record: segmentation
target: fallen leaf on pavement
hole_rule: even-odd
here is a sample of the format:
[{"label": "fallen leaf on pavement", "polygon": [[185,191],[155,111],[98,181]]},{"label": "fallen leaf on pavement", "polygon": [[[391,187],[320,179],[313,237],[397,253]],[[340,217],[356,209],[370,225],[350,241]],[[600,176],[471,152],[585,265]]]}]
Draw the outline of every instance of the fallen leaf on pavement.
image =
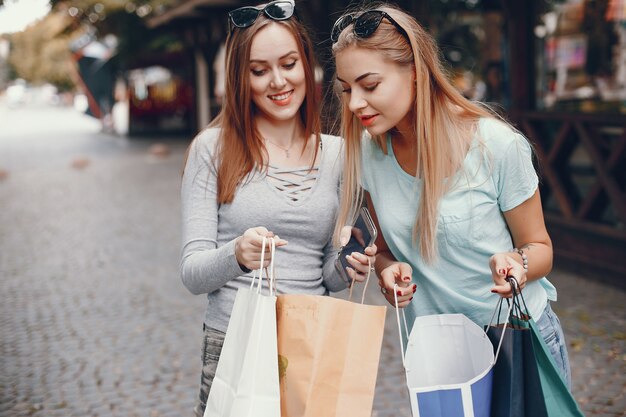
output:
[{"label": "fallen leaf on pavement", "polygon": [[170,153],[170,149],[167,145],[163,144],[160,144],[156,143],[158,144],[153,144],[149,149],[149,153],[157,157],[163,158],[168,156]]},{"label": "fallen leaf on pavement", "polygon": [[570,345],[572,349],[573,350],[577,352],[581,351],[584,346],[585,343],[583,339],[573,339],[572,341],[571,339]]},{"label": "fallen leaf on pavement", "polygon": [[71,164],[72,168],[81,170],[85,168],[90,164],[90,160],[87,158],[80,157],[75,159],[74,159]]}]

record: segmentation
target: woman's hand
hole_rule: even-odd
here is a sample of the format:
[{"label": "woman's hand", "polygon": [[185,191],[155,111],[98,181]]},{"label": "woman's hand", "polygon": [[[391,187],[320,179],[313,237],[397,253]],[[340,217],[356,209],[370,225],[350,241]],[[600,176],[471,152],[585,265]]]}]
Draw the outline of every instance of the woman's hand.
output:
[{"label": "woman's hand", "polygon": [[[351,280],[362,282],[364,282],[370,272],[375,274],[374,267],[376,259],[377,247],[374,243],[370,246],[366,247],[364,253],[355,252],[345,255],[347,260],[351,267],[346,268],[346,272]],[[343,246],[347,245],[351,237],[354,236],[363,247],[366,244],[358,228],[356,228],[349,226],[344,226],[341,231],[340,236],[340,244]]]},{"label": "woman's hand", "polygon": [[[268,238],[274,238],[276,247],[284,246],[289,242],[282,240],[272,232],[267,230],[265,227],[260,226],[252,228],[246,230],[242,236],[238,237],[235,243],[235,255],[239,264],[250,270],[260,269],[260,265],[263,237]],[[266,240],[263,268],[269,266],[271,259],[270,244],[268,240]]]},{"label": "woman's hand", "polygon": [[490,266],[492,273],[492,278],[495,284],[495,285],[490,291],[498,294],[502,297],[508,298],[512,297],[511,285],[505,280],[506,277],[511,276],[517,280],[520,290],[524,288],[527,281],[527,276],[522,264],[521,264],[511,257],[509,253],[499,253],[491,256],[490,261]]},{"label": "woman's hand", "polygon": [[391,305],[395,307],[394,284],[398,284],[397,295],[398,307],[403,308],[410,303],[417,288],[416,284],[411,284],[412,274],[412,269],[409,264],[402,262],[393,262],[384,268],[379,275],[379,284],[382,292],[385,298]]},{"label": "woman's hand", "polygon": [[346,256],[347,261],[353,268],[347,268],[346,271],[351,280],[354,280],[358,282],[364,282],[369,274],[375,274],[374,266],[375,264],[377,248],[375,244],[373,244],[365,249],[365,254],[354,252]]}]

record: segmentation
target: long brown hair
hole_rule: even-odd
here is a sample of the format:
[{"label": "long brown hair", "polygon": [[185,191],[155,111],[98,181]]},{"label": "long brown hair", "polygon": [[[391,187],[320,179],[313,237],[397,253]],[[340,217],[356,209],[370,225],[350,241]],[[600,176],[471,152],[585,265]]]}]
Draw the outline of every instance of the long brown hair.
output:
[{"label": "long brown hair", "polygon": [[294,17],[281,21],[271,20],[261,13],[253,25],[244,29],[236,28],[228,35],[226,42],[225,92],[221,111],[208,127],[221,127],[216,156],[218,161],[217,172],[217,195],[218,203],[228,203],[232,201],[237,188],[253,169],[265,169],[267,162],[267,153],[263,140],[258,131],[254,122],[254,116],[257,109],[251,98],[249,61],[252,39],[261,30],[271,24],[283,25],[292,33],[298,46],[305,74],[306,97],[299,112],[307,142],[314,134],[316,139],[316,152],[319,147],[320,122],[318,110],[318,100],[315,90],[314,70],[316,61],[311,40],[304,25]]},{"label": "long brown hair", "polygon": [[[473,136],[472,131],[480,117],[494,117],[486,108],[465,98],[449,81],[441,63],[439,51],[435,41],[413,17],[393,6],[382,4],[377,7],[369,6],[364,10],[382,10],[389,14],[407,32],[408,40],[390,23],[384,18],[375,33],[367,38],[359,38],[354,35],[351,26],[345,29],[333,47],[334,57],[346,48],[353,45],[380,53],[387,59],[401,66],[411,66],[415,73],[415,83],[412,87],[414,96],[414,104],[411,114],[417,146],[417,166],[414,175],[421,180],[421,197],[413,229],[413,242],[419,242],[420,253],[427,262],[433,262],[437,257],[437,234],[438,204],[450,185],[446,180],[451,170],[461,168]],[[339,234],[341,227],[353,219],[363,196],[363,192],[360,186],[360,173],[361,138],[364,130],[357,118],[349,109],[347,100],[343,100],[341,129],[346,145],[342,199],[335,236]],[[385,136],[373,137],[379,147],[387,154]]]}]

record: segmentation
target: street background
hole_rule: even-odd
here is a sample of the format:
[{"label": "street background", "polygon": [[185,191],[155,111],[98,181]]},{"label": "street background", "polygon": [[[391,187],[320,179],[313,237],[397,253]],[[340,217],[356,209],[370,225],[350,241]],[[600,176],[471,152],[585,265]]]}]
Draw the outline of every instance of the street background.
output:
[{"label": "street background", "polygon": [[[191,416],[200,376],[200,354],[205,297],[191,295],[183,286],[178,275],[180,240],[179,189],[184,152],[191,138],[125,138],[103,133],[99,122],[68,107],[33,104],[10,108],[0,102],[0,417],[37,416]],[[574,394],[587,416],[626,416],[626,292],[579,273],[558,269],[549,276],[559,291],[559,301],[552,306],[561,319],[569,346]],[[406,394],[393,310],[388,310],[373,416],[411,416]],[[369,303],[384,304],[375,282],[369,286],[367,298]]]}]

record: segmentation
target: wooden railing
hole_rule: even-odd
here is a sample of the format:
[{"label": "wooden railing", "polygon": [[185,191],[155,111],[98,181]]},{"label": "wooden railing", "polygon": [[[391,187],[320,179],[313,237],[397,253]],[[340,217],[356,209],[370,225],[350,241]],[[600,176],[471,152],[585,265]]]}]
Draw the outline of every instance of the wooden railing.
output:
[{"label": "wooden railing", "polygon": [[603,115],[539,112],[528,112],[518,118],[518,126],[534,145],[540,174],[542,198],[547,225],[553,241],[555,258],[585,265],[602,272],[619,274],[622,281],[626,281],[626,115]]}]

